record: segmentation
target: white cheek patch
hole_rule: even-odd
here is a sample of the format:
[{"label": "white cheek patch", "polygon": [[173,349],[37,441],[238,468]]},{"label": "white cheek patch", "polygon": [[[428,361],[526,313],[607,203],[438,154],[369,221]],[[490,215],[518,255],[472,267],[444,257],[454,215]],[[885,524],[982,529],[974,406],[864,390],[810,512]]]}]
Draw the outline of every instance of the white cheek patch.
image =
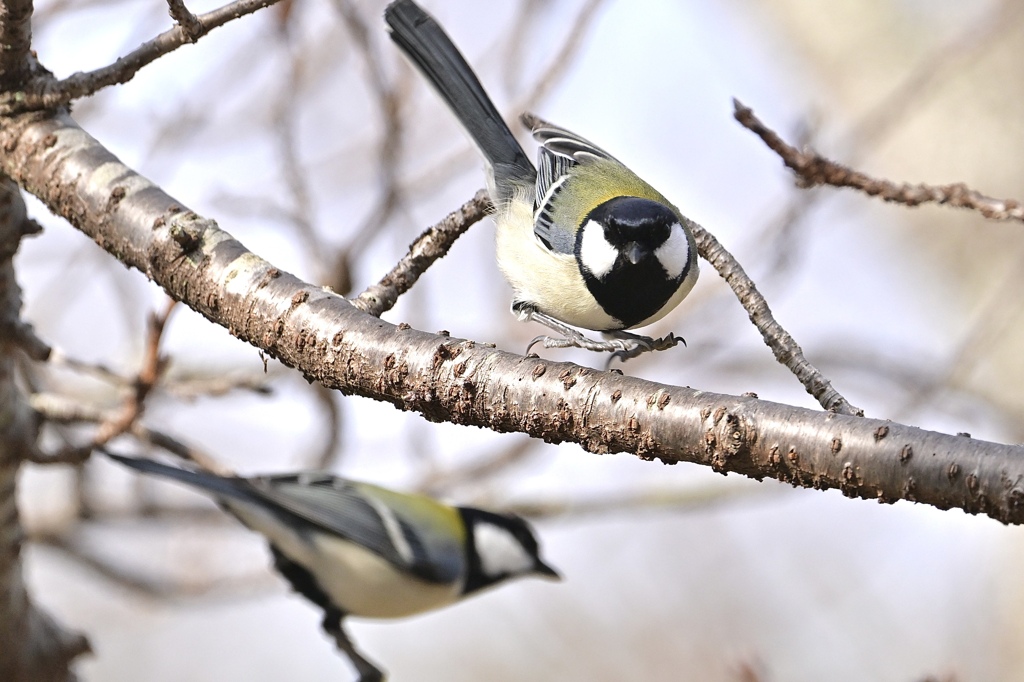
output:
[{"label": "white cheek patch", "polygon": [[674,223],[671,228],[669,236],[664,243],[655,250],[655,254],[670,279],[678,279],[690,260],[690,248],[683,229],[679,223]]},{"label": "white cheek patch", "polygon": [[580,260],[589,272],[599,279],[604,278],[612,269],[619,255],[619,251],[605,239],[603,226],[598,222],[590,220],[581,227],[583,232],[580,248]]},{"label": "white cheek patch", "polygon": [[534,559],[514,536],[504,528],[485,522],[479,522],[473,526],[474,540],[484,574],[491,577],[503,575],[517,575],[531,571],[535,563]]}]

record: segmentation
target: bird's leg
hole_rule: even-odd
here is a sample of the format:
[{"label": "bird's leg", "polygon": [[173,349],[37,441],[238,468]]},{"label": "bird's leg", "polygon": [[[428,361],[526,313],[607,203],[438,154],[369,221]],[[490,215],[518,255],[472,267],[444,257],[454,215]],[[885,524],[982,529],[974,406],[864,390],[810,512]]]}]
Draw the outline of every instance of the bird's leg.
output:
[{"label": "bird's leg", "polygon": [[685,340],[672,334],[656,339],[621,331],[603,332],[605,340],[595,340],[584,335],[576,329],[544,313],[538,311],[529,304],[516,301],[511,308],[521,321],[532,321],[540,323],[561,334],[561,338],[542,335],[532,339],[525,352],[529,353],[533,346],[541,342],[544,348],[562,348],[575,347],[598,352],[610,352],[609,364],[614,357],[623,361],[636,357],[645,352],[663,350],[674,347]]},{"label": "bird's leg", "polygon": [[350,660],[359,675],[357,682],[382,682],[385,678],[383,671],[360,653],[346,633],[343,626],[344,613],[335,609],[326,609],[322,625],[324,631],[334,639],[337,646]]},{"label": "bird's leg", "polygon": [[602,333],[606,337],[612,337],[627,344],[631,343],[635,344],[632,348],[620,350],[613,352],[607,362],[606,369],[610,367],[612,360],[617,358],[623,362],[629,359],[636,357],[645,352],[667,350],[681,343],[686,346],[685,338],[676,336],[670,332],[667,336],[656,338],[637,335],[621,330]]}]

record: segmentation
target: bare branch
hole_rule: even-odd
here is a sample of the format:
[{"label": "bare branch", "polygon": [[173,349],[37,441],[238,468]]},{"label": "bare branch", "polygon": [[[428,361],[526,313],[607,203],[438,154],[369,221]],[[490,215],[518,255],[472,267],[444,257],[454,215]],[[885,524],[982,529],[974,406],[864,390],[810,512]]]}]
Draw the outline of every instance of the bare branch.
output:
[{"label": "bare branch", "polygon": [[253,588],[275,585],[276,581],[266,569],[247,576],[234,576],[186,582],[175,581],[163,576],[155,576],[122,564],[98,552],[93,545],[76,534],[64,535],[49,533],[38,533],[31,536],[30,541],[57,551],[117,585],[145,596],[166,599],[185,596],[194,597],[215,593],[222,595],[231,592],[241,592],[247,596],[251,595]]},{"label": "bare branch", "polygon": [[415,488],[430,496],[445,497],[448,492],[459,487],[490,479],[513,466],[524,461],[532,453],[536,453],[535,442],[530,439],[517,439],[506,448],[453,469],[439,469],[435,468],[422,478]]},{"label": "bare branch", "polygon": [[85,449],[90,450],[107,443],[114,438],[128,431],[139,418],[143,412],[146,399],[159,380],[166,366],[166,362],[159,352],[160,342],[169,317],[177,301],[170,300],[162,313],[151,315],[142,365],[133,385],[133,389],[114,418],[105,420],[100,426]]},{"label": "bare branch", "polygon": [[485,216],[492,206],[485,190],[480,190],[474,197],[444,218],[441,222],[423,232],[410,246],[409,253],[401,259],[395,267],[376,284],[368,288],[353,301],[353,305],[370,314],[378,317],[393,307],[400,296],[411,288],[422,274],[437,260],[444,256],[458,238],[471,226]]},{"label": "bare branch", "polygon": [[44,118],[30,114],[0,127],[0,147],[14,151],[0,157],[0,168],[126,263],[142,270],[175,297],[241,338],[327,386],[420,413],[429,420],[479,426],[502,432],[520,431],[549,442],[575,442],[594,453],[625,452],[666,462],[688,461],[757,478],[771,477],[807,487],[840,489],[846,495],[890,502],[900,498],[987,515],[1008,523],[1024,523],[1024,449],[931,432],[904,425],[659,384],[617,374],[508,353],[467,341],[395,326],[362,312],[334,293],[307,284],[256,256],[209,220],[200,218],[116,159],[63,113]]},{"label": "bare branch", "polygon": [[209,376],[198,376],[184,377],[177,374],[173,377],[165,377],[162,383],[162,390],[167,394],[185,400],[193,400],[200,397],[219,397],[237,391],[247,391],[260,395],[269,395],[273,393],[271,382],[273,377],[279,376],[282,372],[272,371],[270,376],[261,374],[241,374],[228,371],[222,374],[216,373]]},{"label": "bare branch", "polygon": [[88,459],[94,449],[107,443],[119,436],[133,430],[143,412],[146,399],[161,377],[166,367],[166,359],[159,355],[160,342],[168,319],[176,303],[170,299],[163,313],[151,315],[143,361],[139,372],[130,384],[131,391],[117,411],[100,411],[68,401],[60,402],[51,397],[37,400],[36,411],[54,421],[61,423],[76,421],[96,421],[100,424],[86,444],[69,443],[62,449],[52,453],[32,452],[30,456],[31,461],[41,464],[71,463],[78,464]]},{"label": "bare branch", "polygon": [[850,415],[863,416],[863,410],[851,404],[831,386],[830,382],[803,356],[802,350],[793,338],[774,318],[767,302],[738,262],[713,236],[698,224],[688,221],[694,235],[700,255],[712,265],[729,285],[778,361],[790,369],[811,395],[828,411]]},{"label": "bare branch", "polygon": [[[39,424],[25,398],[16,377],[15,344],[0,338],[0,679],[12,682],[55,682],[68,679],[69,662],[90,648],[84,636],[63,629],[28,598],[22,572],[21,551],[23,532],[17,506],[17,478],[22,462],[35,453]],[[0,184],[0,317],[12,321],[0,329],[0,335],[16,329],[21,307],[21,291],[16,281],[12,260],[25,233],[26,208],[19,189],[6,177]]]},{"label": "bare branch", "polygon": [[734,115],[737,121],[760,137],[766,145],[781,157],[785,165],[795,172],[801,187],[824,185],[857,189],[871,196],[877,196],[888,202],[898,203],[913,207],[926,203],[935,203],[974,210],[991,219],[1024,221],[1024,206],[1019,201],[1011,199],[999,200],[984,195],[960,183],[938,186],[923,184],[914,185],[877,179],[830,160],[813,151],[801,151],[785,142],[778,134],[760,121],[749,108],[734,99]]},{"label": "bare branch", "polygon": [[[302,87],[305,61],[301,50],[290,50],[290,76],[280,89],[272,110],[274,135],[279,159],[279,173],[289,204],[287,208],[277,206],[274,202],[285,198],[276,196],[270,199],[254,203],[252,197],[246,197],[243,201],[248,210],[255,211],[261,215],[273,215],[289,224],[303,241],[316,266],[318,281],[335,285],[335,290],[347,295],[347,288],[337,286],[337,280],[329,276],[325,260],[330,258],[326,253],[327,249],[316,229],[315,220],[315,207],[309,183],[308,170],[299,158],[297,132],[300,110],[296,103],[303,100]],[[277,33],[281,40],[294,40],[292,31],[282,30]]]},{"label": "bare branch", "polygon": [[193,43],[197,41],[205,32],[202,22],[186,7],[183,0],[167,0],[170,15],[181,28],[186,40]]},{"label": "bare branch", "polygon": [[[919,103],[949,78],[956,68],[998,46],[1005,35],[1014,30],[1024,14],[1024,5],[1014,0],[1003,0],[994,10],[985,14],[981,21],[963,26],[959,33],[930,50],[898,84],[893,87],[889,94],[855,122],[847,132],[841,135],[840,147],[846,150],[849,163],[854,164],[864,157],[904,119],[908,113],[915,111],[915,103]],[[777,274],[787,271],[804,242],[798,238],[806,218],[827,194],[823,192],[798,192],[793,195],[786,207],[767,223],[765,228],[751,236],[750,241],[759,245],[774,243],[772,256],[765,265],[765,271]],[[798,139],[793,146],[803,148],[810,140]]]},{"label": "bare branch", "polygon": [[323,409],[324,416],[323,423],[324,437],[320,440],[319,451],[309,456],[310,468],[321,470],[331,470],[339,459],[340,449],[342,443],[343,423],[343,413],[342,408],[337,399],[337,394],[318,383],[313,385],[313,389],[317,402]]},{"label": "bare branch", "polygon": [[68,355],[61,348],[55,348],[48,361],[53,367],[64,367],[68,369],[116,386],[126,385],[130,380],[104,364],[79,360]]},{"label": "bare branch", "polygon": [[94,405],[80,402],[58,394],[50,393],[35,393],[28,398],[31,406],[44,420],[60,424],[91,423],[100,422],[107,418],[105,412]]},{"label": "bare branch", "polygon": [[226,476],[234,474],[231,470],[216,459],[204,451],[186,444],[174,437],[161,431],[148,428],[140,424],[136,423],[131,426],[131,434],[142,443],[158,447],[181,458],[195,463],[207,471]]},{"label": "bare branch", "polygon": [[[0,297],[7,296],[12,297],[7,305],[0,305],[0,352],[6,353],[15,348],[22,350],[32,359],[42,361],[48,358],[51,351],[50,347],[37,336],[32,327],[20,318],[20,291],[11,272],[9,281],[0,284]],[[3,182],[0,186],[0,223],[3,227],[2,241],[0,241],[0,258],[6,267],[16,252],[23,237],[37,234],[41,228],[36,222],[27,218],[25,207],[18,189],[13,183]]]},{"label": "bare branch", "polygon": [[520,112],[532,110],[538,102],[542,100],[560,80],[571,66],[583,43],[584,38],[589,34],[589,30],[604,0],[590,0],[581,9],[572,24],[571,30],[567,31],[567,38],[558,52],[537,80],[517,109]]},{"label": "bare branch", "polygon": [[[337,256],[331,283],[344,281],[348,273],[349,265],[366,247],[372,238],[380,233],[380,227],[385,224],[400,205],[401,192],[398,180],[398,168],[404,141],[404,124],[401,114],[401,101],[399,88],[391,84],[385,74],[382,60],[376,45],[371,40],[371,28],[350,0],[335,0],[334,4],[342,18],[367,68],[367,79],[378,109],[378,118],[382,124],[378,145],[379,197],[364,220],[354,231],[345,248]],[[339,292],[348,294],[343,289],[336,288]]]},{"label": "bare branch", "polygon": [[[99,424],[114,422],[121,416],[117,411],[97,409],[94,405],[80,402],[60,395],[49,393],[35,393],[28,399],[32,409],[47,422],[58,424],[90,423]],[[145,426],[135,420],[126,430],[141,444],[160,448],[183,459],[197,463],[204,469],[223,475],[229,475],[233,473],[212,457],[203,451],[188,445],[171,435]],[[73,458],[72,448],[67,448],[51,455],[40,455],[34,460],[43,463],[55,463],[61,461],[62,456],[69,463],[79,463]],[[91,448],[73,448],[85,454],[83,458],[91,454]]]},{"label": "bare branch", "polygon": [[915,111],[914,103],[918,102],[959,68],[985,51],[997,49],[1002,38],[1014,30],[1024,15],[1024,5],[1016,0],[1001,0],[998,5],[983,14],[980,21],[965,25],[950,39],[940,43],[920,59],[912,70],[894,86],[889,95],[860,118],[844,138],[846,147],[861,156],[896,126],[907,114]]},{"label": "bare branch", "polygon": [[65,105],[74,100],[94,94],[102,88],[130,81],[140,69],[183,45],[194,41],[228,22],[274,4],[280,0],[237,0],[220,8],[196,17],[201,26],[198,32],[188,31],[180,24],[145,43],[112,64],[90,72],[79,72],[61,80],[56,80],[49,76],[40,76],[31,80],[22,91],[5,93],[0,98],[0,114],[53,108]]},{"label": "bare branch", "polygon": [[722,505],[773,497],[789,492],[787,488],[776,486],[765,487],[755,484],[745,485],[710,485],[678,490],[646,490],[630,493],[605,494],[581,499],[540,499],[523,501],[504,506],[501,510],[532,518],[552,518],[565,519],[569,517],[594,516],[624,511],[654,509],[691,510],[703,510]]},{"label": "bare branch", "polygon": [[[530,90],[509,109],[520,113],[534,110],[539,102],[565,77],[578,54],[603,0],[591,0],[580,9],[565,40],[555,56],[538,76]],[[452,169],[465,166],[469,160],[479,155],[469,144],[462,146],[414,177],[403,182],[401,190],[425,193],[437,186],[439,180],[450,176]],[[512,29],[510,43],[522,37],[522,30],[527,24],[524,15]],[[516,52],[511,51],[509,61],[514,60]],[[530,10],[524,6],[522,15]]]}]

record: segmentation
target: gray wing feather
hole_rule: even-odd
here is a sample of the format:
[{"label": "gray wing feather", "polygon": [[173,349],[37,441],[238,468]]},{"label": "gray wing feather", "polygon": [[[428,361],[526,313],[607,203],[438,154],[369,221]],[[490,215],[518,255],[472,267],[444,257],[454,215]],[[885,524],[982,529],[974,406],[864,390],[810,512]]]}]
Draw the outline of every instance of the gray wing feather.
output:
[{"label": "gray wing feather", "polygon": [[345,538],[380,556],[398,568],[431,582],[450,583],[461,575],[463,566],[459,548],[450,543],[434,542],[427,548],[410,521],[370,495],[364,495],[352,482],[326,474],[298,474],[247,478],[219,476],[209,472],[178,468],[144,458],[128,457],[105,451],[112,459],[144,473],[167,477],[211,493],[221,499],[230,510],[232,501],[269,509],[299,533],[308,533],[312,528]]},{"label": "gray wing feather", "polygon": [[541,144],[538,150],[538,170],[536,182],[536,197],[534,233],[552,251],[569,254],[574,252],[577,226],[558,225],[554,219],[554,208],[558,195],[564,188],[570,172],[575,165],[595,159],[605,159],[616,160],[611,155],[587,140],[565,129],[546,122],[530,114],[525,114],[522,119],[532,130],[533,137]]},{"label": "gray wing feather", "polygon": [[312,475],[302,474],[248,479],[251,486],[266,502],[284,509],[305,522],[351,541],[377,554],[397,567],[432,582],[449,582],[457,576],[459,567],[455,562],[439,561],[440,557],[431,557],[411,525],[381,504],[376,505],[345,480],[327,475]]}]

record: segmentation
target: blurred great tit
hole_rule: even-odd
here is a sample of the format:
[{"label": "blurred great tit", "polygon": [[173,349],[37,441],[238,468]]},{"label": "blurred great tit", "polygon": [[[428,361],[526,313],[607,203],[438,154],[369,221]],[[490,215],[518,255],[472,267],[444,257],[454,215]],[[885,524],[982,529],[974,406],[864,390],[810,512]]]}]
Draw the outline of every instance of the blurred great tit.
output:
[{"label": "blurred great tit", "polygon": [[268,540],[276,569],[290,582],[294,589],[324,610],[323,626],[358,668],[361,681],[381,679],[381,672],[355,649],[343,631],[343,617],[391,618],[411,615],[451,604],[480,590],[512,578],[531,574],[559,579],[558,573],[542,561],[535,536],[524,519],[469,507],[452,507],[422,495],[401,493],[368,484],[319,473],[250,477],[227,477],[170,466],[148,459],[105,453],[117,461],[141,472],[170,478],[212,494],[221,506]]},{"label": "blurred great tit", "polygon": [[[399,0],[389,5],[384,13],[392,39],[430,81],[470,135],[485,158],[489,193],[495,208],[497,261],[514,292],[512,310],[523,320],[535,320],[562,334],[564,338],[537,337],[547,347],[577,346],[630,358],[644,351],[671,347],[681,340],[672,335],[656,340],[624,332],[660,320],[689,294],[698,277],[697,253],[690,221],[662,195],[608,153],[578,135],[529,115],[522,117],[540,144],[536,169],[496,109],[466,61],[438,23],[411,0]],[[601,342],[586,337],[573,327],[603,332],[607,338]]]}]

